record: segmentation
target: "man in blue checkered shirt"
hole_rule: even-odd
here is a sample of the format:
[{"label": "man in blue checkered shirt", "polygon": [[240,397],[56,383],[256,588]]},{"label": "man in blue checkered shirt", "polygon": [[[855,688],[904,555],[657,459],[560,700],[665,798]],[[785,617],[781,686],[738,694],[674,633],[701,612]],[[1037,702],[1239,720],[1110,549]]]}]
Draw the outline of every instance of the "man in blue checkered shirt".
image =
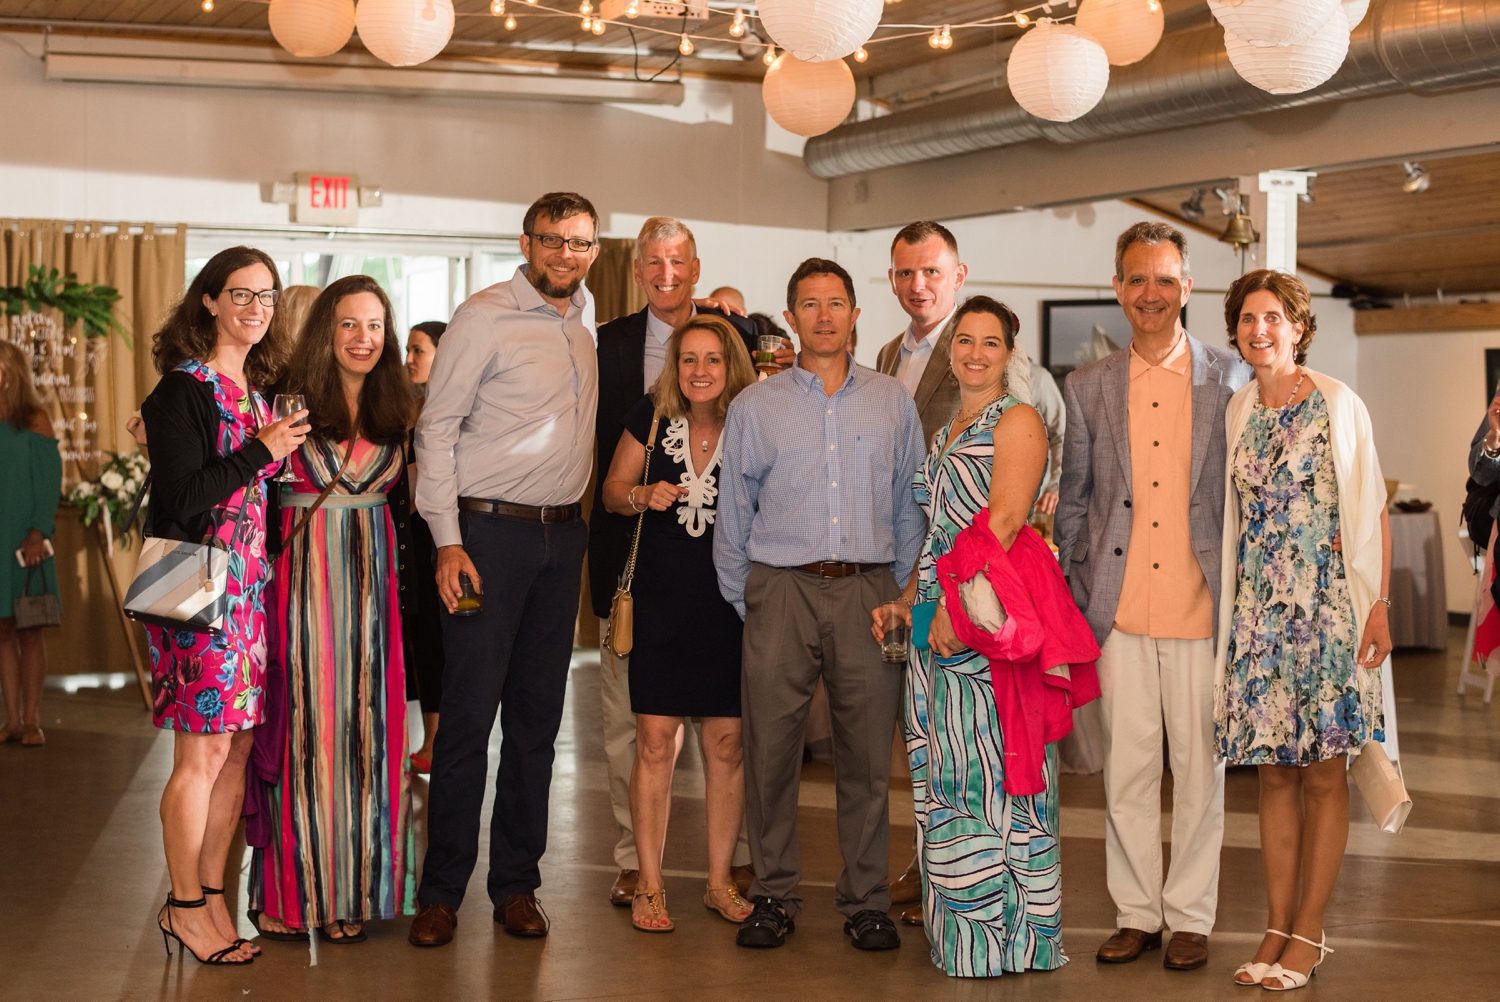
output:
[{"label": "man in blue checkered shirt", "polygon": [[721,591],[745,619],[742,702],[747,824],[756,879],[750,891],[756,909],[741,927],[736,941],[744,947],[780,947],[803,901],[793,890],[800,880],[800,856],[795,828],[803,732],[815,683],[822,677],[833,721],[839,842],[845,868],[836,885],[836,903],[857,948],[875,950],[899,947],[899,935],[888,915],[888,785],[891,751],[903,683],[901,666],[884,663],[870,629],[870,610],[897,598],[914,565],[927,524],[911,490],[913,474],[924,457],[923,429],[911,396],[896,379],[857,365],[848,350],[858,311],[851,278],[835,261],[813,258],[800,265],[789,282],[786,318],[800,338],[798,365],[744,390],[729,407],[723,434],[723,462],[713,549]]}]

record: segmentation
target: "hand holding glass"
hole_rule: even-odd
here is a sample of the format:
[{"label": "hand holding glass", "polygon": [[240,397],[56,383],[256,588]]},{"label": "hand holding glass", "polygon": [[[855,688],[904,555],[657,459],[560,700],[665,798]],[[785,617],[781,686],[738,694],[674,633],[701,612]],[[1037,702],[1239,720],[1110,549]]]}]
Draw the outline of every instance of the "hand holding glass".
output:
[{"label": "hand holding glass", "polygon": [[[301,394],[277,394],[274,400],[272,413],[274,422],[283,420],[302,410],[306,409],[305,397]],[[273,479],[277,482],[291,482],[296,479],[288,457],[284,462],[284,470]],[[305,419],[297,425],[308,424]]]},{"label": "hand holding glass", "polygon": [[779,370],[775,357],[776,351],[781,348],[782,340],[779,336],[761,334],[758,338],[755,362],[758,370],[772,375]]}]

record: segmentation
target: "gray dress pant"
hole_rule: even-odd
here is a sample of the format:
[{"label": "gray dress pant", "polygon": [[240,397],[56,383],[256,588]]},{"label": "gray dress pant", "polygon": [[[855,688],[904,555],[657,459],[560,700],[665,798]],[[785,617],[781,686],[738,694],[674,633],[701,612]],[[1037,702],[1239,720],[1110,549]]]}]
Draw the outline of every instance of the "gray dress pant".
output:
[{"label": "gray dress pant", "polygon": [[847,916],[868,908],[884,911],[890,908],[888,795],[892,742],[901,700],[904,666],[884,663],[870,630],[872,609],[899,596],[900,590],[888,567],[842,578],[830,578],[753,563],[746,581],[742,701],[747,823],[756,878],[750,896],[776,898],[795,916],[803,901],[794,891],[802,876],[796,821],[804,731],[816,681],[822,677],[831,712],[839,845],[845,867],[836,884],[836,907]]}]

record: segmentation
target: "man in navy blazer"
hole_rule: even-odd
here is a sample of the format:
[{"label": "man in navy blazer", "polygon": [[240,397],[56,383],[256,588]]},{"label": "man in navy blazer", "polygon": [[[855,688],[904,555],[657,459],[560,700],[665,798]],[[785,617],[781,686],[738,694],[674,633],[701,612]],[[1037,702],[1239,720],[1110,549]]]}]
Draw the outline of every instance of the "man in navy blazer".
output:
[{"label": "man in navy blazer", "polygon": [[[671,331],[699,311],[724,316],[737,328],[753,358],[759,332],[753,321],[722,309],[719,300],[692,300],[692,292],[700,272],[695,239],[684,223],[669,217],[647,218],[636,240],[633,267],[635,279],[645,292],[647,308],[599,326],[597,333],[599,392],[596,419],[596,484],[590,520],[588,567],[593,609],[600,622],[601,639],[605,636],[611,600],[628,557],[634,519],[607,511],[602,501],[602,487],[622,433],[621,418],[652,386],[664,367]],[[620,871],[609,896],[615,906],[629,906],[635,890],[639,867],[629,808],[629,780],[635,753],[635,721],[629,705],[628,658],[617,658],[601,644],[601,694],[603,725],[613,814],[622,831],[613,855]],[[750,878],[748,846],[743,836],[734,856],[736,882],[746,894]],[[777,363],[790,365],[795,354],[785,342]]]},{"label": "man in navy blazer", "polygon": [[[1192,287],[1185,237],[1166,223],[1140,223],[1128,229],[1117,241],[1115,290],[1132,328],[1132,343],[1095,363],[1070,373],[1065,380],[1066,432],[1054,537],[1073,595],[1102,649],[1098,664],[1104,719],[1107,883],[1117,907],[1117,932],[1098,949],[1097,960],[1121,964],[1162,945],[1164,926],[1172,930],[1163,965],[1172,970],[1194,970],[1208,962],[1207,938],[1214,925],[1223,827],[1223,763],[1214,761],[1214,634],[1219,596],[1226,453],[1225,411],[1231,395],[1250,378],[1250,369],[1233,353],[1189,337],[1180,319]],[[1174,774],[1171,869],[1163,876],[1160,799],[1164,737]]]}]

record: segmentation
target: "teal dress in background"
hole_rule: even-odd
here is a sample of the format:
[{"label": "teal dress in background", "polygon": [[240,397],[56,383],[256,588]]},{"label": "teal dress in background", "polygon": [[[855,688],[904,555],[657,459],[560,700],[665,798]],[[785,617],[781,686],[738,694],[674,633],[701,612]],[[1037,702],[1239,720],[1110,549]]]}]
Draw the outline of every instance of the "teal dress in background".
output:
[{"label": "teal dress in background", "polygon": [[[1003,790],[1005,755],[989,661],[969,648],[949,659],[912,647],[907,671],[905,737],[912,774],[924,895],[924,918],[934,964],[953,977],[990,977],[1028,970],[1054,970],[1067,962],[1061,938],[1058,761],[1055,743],[1047,745],[1044,763],[1045,793],[1013,797]],[[993,470],[993,431],[1003,413],[1020,401],[1007,394],[987,407],[948,450],[948,427],[938,432],[927,460],[915,475],[913,490],[930,523],[918,563],[918,601],[935,601],[941,593],[935,564],[988,501]]]},{"label": "teal dress in background", "polygon": [[[13,615],[13,601],[23,593],[28,570],[18,564],[14,555],[33,528],[50,539],[56,534],[55,515],[60,503],[62,476],[61,456],[55,439],[26,430],[17,430],[7,421],[0,421],[0,495],[0,578],[0,617],[9,618]],[[49,559],[33,572],[32,594],[58,594],[55,560]]]}]

